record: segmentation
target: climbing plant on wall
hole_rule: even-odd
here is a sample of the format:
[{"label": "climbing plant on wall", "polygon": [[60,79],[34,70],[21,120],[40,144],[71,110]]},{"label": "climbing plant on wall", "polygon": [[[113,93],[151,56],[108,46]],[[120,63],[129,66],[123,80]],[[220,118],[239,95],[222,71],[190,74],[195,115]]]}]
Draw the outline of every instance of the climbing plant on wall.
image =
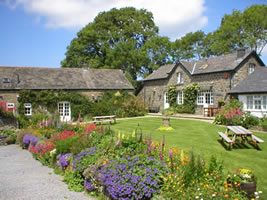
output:
[{"label": "climbing plant on wall", "polygon": [[197,98],[197,94],[200,90],[200,88],[198,84],[197,83],[193,83],[189,85],[185,88],[184,88],[183,92],[184,96],[184,106],[188,107],[192,112],[193,114],[195,111],[195,107]]},{"label": "climbing plant on wall", "polygon": [[32,110],[37,109],[41,107],[47,109],[48,113],[53,113],[57,110],[57,106],[59,102],[63,101],[67,101],[71,103],[71,109],[72,117],[76,120],[79,114],[82,116],[86,115],[86,114],[90,113],[91,108],[91,104],[92,104],[88,98],[76,92],[68,91],[68,92],[60,90],[46,90],[38,91],[26,90],[22,90],[19,94],[19,100],[18,98],[19,104],[18,111],[22,116],[24,113],[24,103],[31,103],[32,105]]},{"label": "climbing plant on wall", "polygon": [[172,106],[176,105],[177,100],[177,96],[178,92],[175,86],[174,85],[170,85],[168,88],[167,94],[168,93],[169,102],[170,106]]}]

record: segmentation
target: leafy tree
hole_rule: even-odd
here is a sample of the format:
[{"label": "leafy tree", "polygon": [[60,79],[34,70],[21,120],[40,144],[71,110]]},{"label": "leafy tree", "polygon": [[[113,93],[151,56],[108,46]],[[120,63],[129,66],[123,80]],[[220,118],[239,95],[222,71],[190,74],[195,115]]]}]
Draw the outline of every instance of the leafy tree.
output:
[{"label": "leafy tree", "polygon": [[226,54],[234,51],[238,48],[240,44],[246,48],[251,50],[255,50],[259,55],[265,46],[267,42],[267,5],[253,5],[245,10],[243,13],[235,9],[230,15],[226,14],[222,19],[220,27],[214,32],[213,36],[214,41],[211,46],[211,48],[215,53],[217,55]]},{"label": "leafy tree", "polygon": [[146,71],[151,72],[151,68],[169,61],[167,59],[167,53],[160,56],[159,52],[164,48],[168,48],[169,42],[167,38],[160,38],[158,35],[158,28],[154,23],[152,13],[142,9],[138,10],[131,7],[118,9],[114,8],[107,12],[103,12],[99,13],[92,23],[90,23],[77,33],[77,37],[72,40],[70,45],[67,48],[66,57],[62,62],[62,67],[82,67],[83,64],[87,64],[89,67],[96,68],[119,68],[131,74],[133,80],[136,80],[138,75],[142,75]]}]

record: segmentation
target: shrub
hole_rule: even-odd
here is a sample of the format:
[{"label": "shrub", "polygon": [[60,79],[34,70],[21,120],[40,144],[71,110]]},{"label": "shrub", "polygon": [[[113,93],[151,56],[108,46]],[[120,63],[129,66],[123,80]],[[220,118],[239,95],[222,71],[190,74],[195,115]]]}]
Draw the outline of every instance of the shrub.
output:
[{"label": "shrub", "polygon": [[84,190],[84,185],[83,187],[84,181],[82,175],[77,171],[76,171],[69,170],[65,171],[63,178],[63,182],[67,183],[68,187],[71,191],[80,192]]},{"label": "shrub", "polygon": [[267,130],[267,117],[263,117],[265,118],[262,118],[262,120],[260,124],[263,128],[265,130]]},{"label": "shrub", "polygon": [[55,146],[57,155],[58,154],[64,154],[69,153],[71,152],[71,148],[74,143],[79,139],[79,136],[73,136],[69,137],[65,139],[55,141]]},{"label": "shrub", "polygon": [[124,116],[128,117],[143,116],[146,112],[145,106],[144,105],[142,101],[134,97],[131,97],[124,101],[123,106]]},{"label": "shrub", "polygon": [[246,128],[250,128],[250,127],[259,125],[259,119],[257,117],[253,116],[248,112],[244,112],[242,116],[242,126]]}]

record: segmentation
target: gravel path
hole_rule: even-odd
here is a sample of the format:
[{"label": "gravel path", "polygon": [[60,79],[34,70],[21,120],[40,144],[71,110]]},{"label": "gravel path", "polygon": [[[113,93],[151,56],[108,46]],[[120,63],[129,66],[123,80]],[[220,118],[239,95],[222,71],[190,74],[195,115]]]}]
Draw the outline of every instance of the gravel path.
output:
[{"label": "gravel path", "polygon": [[0,200],[91,200],[94,198],[87,196],[84,192],[80,193],[74,192],[69,191],[66,184],[61,181],[62,177],[54,174],[53,169],[43,166],[40,162],[36,160],[32,157],[31,153],[26,150],[22,150],[18,145],[10,145],[8,146],[0,146]]}]

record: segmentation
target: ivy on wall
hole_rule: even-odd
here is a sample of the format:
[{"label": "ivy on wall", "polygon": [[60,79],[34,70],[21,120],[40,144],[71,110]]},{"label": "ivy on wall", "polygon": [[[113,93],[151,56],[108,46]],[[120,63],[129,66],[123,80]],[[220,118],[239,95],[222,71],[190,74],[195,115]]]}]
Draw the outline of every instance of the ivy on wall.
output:
[{"label": "ivy on wall", "polygon": [[170,106],[175,106],[177,102],[177,96],[178,92],[175,86],[174,85],[170,85],[168,88],[167,94],[168,92],[168,98]]},{"label": "ivy on wall", "polygon": [[193,114],[195,111],[195,107],[197,98],[197,94],[200,90],[200,88],[198,84],[197,83],[193,83],[187,86],[187,87],[183,89],[184,99],[184,106],[185,106],[191,110]]},{"label": "ivy on wall", "polygon": [[89,113],[90,113],[92,103],[88,98],[77,92],[70,91],[54,90],[43,90],[39,91],[27,90],[23,90],[19,92],[19,96],[18,101],[19,101],[18,112],[19,114],[24,115],[24,103],[31,103],[32,105],[33,112],[41,108],[46,108],[49,113],[53,113],[57,111],[57,107],[59,102],[65,101],[70,102],[71,106],[71,111],[73,119],[77,119],[79,115],[84,116]]}]

